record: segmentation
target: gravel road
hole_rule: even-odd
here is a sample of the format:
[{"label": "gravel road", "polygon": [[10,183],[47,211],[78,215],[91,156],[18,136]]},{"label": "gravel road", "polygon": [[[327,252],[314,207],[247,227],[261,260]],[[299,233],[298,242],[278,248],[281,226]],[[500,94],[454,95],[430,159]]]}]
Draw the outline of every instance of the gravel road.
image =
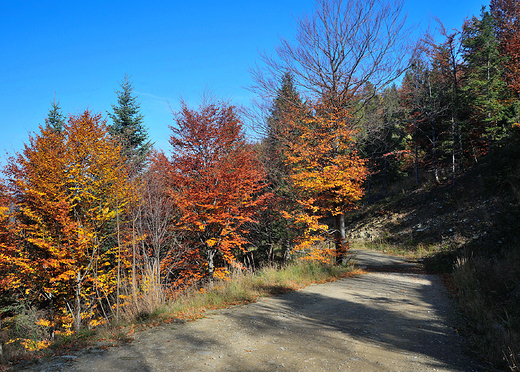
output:
[{"label": "gravel road", "polygon": [[300,291],[261,300],[257,303],[214,311],[202,319],[182,324],[166,324],[136,332],[132,343],[105,350],[93,347],[74,354],[41,361],[34,365],[23,367],[22,371],[150,371],[402,371],[486,371],[471,356],[457,332],[455,322],[458,317],[452,302],[438,277],[421,273],[414,264],[398,258],[367,251],[356,251],[355,256],[359,265],[367,270],[367,274],[330,283],[310,286]]}]

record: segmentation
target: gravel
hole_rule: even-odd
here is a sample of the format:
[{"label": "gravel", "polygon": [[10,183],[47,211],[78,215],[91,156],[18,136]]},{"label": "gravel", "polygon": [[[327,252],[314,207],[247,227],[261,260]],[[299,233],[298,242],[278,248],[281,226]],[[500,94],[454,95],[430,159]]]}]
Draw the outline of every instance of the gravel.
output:
[{"label": "gravel", "polygon": [[105,349],[93,347],[74,354],[40,361],[20,369],[24,371],[201,371],[477,371],[486,371],[475,359],[456,330],[458,315],[449,295],[438,277],[420,272],[415,265],[402,259],[367,251],[357,251],[356,255],[359,265],[370,270],[367,274],[330,283],[310,286],[302,290],[275,297],[262,299],[256,303],[209,312],[205,318],[182,324],[165,324],[135,333],[133,342],[119,347]]}]

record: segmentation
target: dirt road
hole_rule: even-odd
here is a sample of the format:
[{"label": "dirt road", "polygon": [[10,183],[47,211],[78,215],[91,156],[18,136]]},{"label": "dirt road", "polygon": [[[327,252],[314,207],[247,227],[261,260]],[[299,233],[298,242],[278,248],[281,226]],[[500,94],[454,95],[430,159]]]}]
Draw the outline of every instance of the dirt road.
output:
[{"label": "dirt road", "polygon": [[134,341],[127,345],[109,349],[91,348],[74,355],[58,357],[21,370],[30,371],[179,371],[430,371],[486,371],[471,359],[454,327],[457,316],[453,304],[438,277],[417,272],[415,265],[401,259],[366,251],[357,251],[358,264],[370,270],[368,274],[331,283],[311,286],[299,291],[276,297],[263,299],[257,303],[210,312],[206,318],[183,324],[167,324],[136,333]]}]

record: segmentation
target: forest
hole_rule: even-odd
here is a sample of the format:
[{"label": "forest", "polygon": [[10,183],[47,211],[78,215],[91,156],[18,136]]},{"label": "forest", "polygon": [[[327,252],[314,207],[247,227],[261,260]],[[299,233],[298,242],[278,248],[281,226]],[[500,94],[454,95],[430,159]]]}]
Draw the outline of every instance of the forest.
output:
[{"label": "forest", "polygon": [[[229,280],[233,272],[252,270],[267,265],[282,265],[296,259],[346,266],[350,244],[346,222],[353,211],[392,195],[393,186],[405,183],[415,190],[427,185],[454,187],[465,173],[499,155],[500,149],[520,142],[520,2],[512,0],[494,0],[477,15],[462,21],[460,29],[449,30],[436,22],[437,37],[427,33],[416,40],[405,26],[402,2],[319,0],[312,17],[298,19],[296,42],[282,39],[275,57],[262,56],[263,65],[251,71],[255,82],[251,89],[259,96],[256,112],[247,112],[227,101],[205,96],[198,108],[181,101],[181,109],[173,115],[168,150],[155,149],[129,75],[124,76],[111,111],[106,114],[87,111],[65,117],[58,101],[53,102],[43,124],[27,140],[22,150],[8,158],[0,177],[0,325],[8,326],[18,314],[36,311],[37,336],[0,339],[2,345],[19,344],[32,351],[47,348],[58,335],[69,335],[151,310],[176,297],[191,288],[210,288],[217,282]],[[518,348],[518,330],[508,340],[507,364],[514,370]],[[260,141],[252,142],[246,134],[253,129],[262,135]]]}]

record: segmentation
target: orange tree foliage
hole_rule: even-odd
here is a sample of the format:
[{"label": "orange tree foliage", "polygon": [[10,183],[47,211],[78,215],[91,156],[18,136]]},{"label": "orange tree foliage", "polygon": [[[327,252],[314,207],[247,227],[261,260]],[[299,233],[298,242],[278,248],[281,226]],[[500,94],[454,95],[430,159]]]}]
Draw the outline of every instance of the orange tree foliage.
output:
[{"label": "orange tree foliage", "polygon": [[118,213],[122,212],[129,201],[129,188],[119,148],[109,137],[105,124],[100,115],[93,115],[87,111],[78,116],[71,116],[61,133],[48,128],[40,128],[41,132],[32,136],[22,152],[10,160],[5,172],[9,179],[8,186],[16,207],[14,217],[17,223],[17,232],[21,241],[14,256],[10,257],[13,267],[11,274],[13,279],[30,299],[50,302],[64,322],[79,329],[83,318],[91,318],[92,314],[109,313],[109,308],[99,308],[115,289],[118,257],[118,250],[109,239],[112,233],[111,227]]},{"label": "orange tree foliage", "polygon": [[266,195],[259,197],[259,193],[263,188],[263,172],[252,148],[245,140],[241,121],[234,106],[223,103],[203,103],[198,110],[191,110],[182,102],[182,108],[176,115],[176,125],[170,127],[173,133],[170,139],[172,154],[169,166],[170,190],[177,213],[177,227],[185,236],[188,251],[180,264],[185,269],[179,274],[181,279],[196,280],[208,276],[211,281],[213,277],[224,277],[226,273],[225,264],[237,265],[235,253],[239,251],[245,251],[247,224],[255,222],[253,218],[265,199]]},{"label": "orange tree foliage", "polygon": [[[332,253],[329,249],[320,249],[316,242],[325,240],[331,234],[335,235],[336,250],[335,254],[339,262],[343,259],[347,248],[344,231],[344,213],[354,208],[356,202],[364,196],[362,186],[368,172],[364,161],[354,151],[354,132],[343,110],[332,109],[323,104],[318,104],[313,112],[309,112],[305,119],[291,122],[289,129],[293,134],[287,136],[289,149],[285,160],[291,169],[290,177],[298,194],[297,199],[302,209],[291,214],[286,213],[286,217],[294,219],[296,223],[305,226],[305,233],[299,239],[296,249],[305,250],[308,258],[325,261],[329,260]],[[335,227],[332,231],[322,222],[324,217],[334,216]]]}]

